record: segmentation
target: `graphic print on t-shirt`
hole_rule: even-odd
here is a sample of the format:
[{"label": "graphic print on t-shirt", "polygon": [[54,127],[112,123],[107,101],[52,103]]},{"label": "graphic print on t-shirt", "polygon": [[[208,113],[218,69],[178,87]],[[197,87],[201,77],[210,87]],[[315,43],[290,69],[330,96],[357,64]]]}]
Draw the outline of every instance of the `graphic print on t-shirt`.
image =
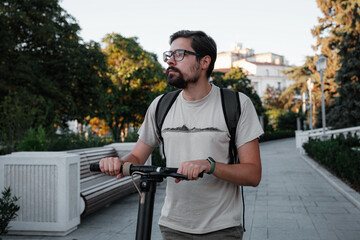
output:
[{"label": "graphic print on t-shirt", "polygon": [[195,127],[190,129],[185,125],[181,126],[183,127],[171,128],[167,128],[162,131],[165,132],[181,132],[186,133],[203,132],[223,132],[220,129],[212,127],[202,128],[197,128]]}]

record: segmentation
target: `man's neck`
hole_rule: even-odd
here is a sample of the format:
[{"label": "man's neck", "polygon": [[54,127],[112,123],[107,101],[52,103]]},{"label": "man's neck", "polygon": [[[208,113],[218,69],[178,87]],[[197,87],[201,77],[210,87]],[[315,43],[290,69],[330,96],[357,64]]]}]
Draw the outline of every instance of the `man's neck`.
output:
[{"label": "man's neck", "polygon": [[199,100],[203,98],[210,92],[212,87],[210,83],[209,83],[207,79],[199,79],[199,81],[195,83],[189,83],[186,89],[183,89],[183,96],[185,100],[190,101],[195,101]]}]

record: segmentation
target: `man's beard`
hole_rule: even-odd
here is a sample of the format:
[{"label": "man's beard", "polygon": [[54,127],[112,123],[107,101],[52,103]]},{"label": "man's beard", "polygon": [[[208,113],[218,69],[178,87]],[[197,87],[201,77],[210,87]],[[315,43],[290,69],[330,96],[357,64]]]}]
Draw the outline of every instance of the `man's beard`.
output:
[{"label": "man's beard", "polygon": [[[194,74],[196,75],[192,76],[186,80],[185,80],[184,76],[180,70],[174,67],[170,66],[167,70],[166,72],[167,80],[168,84],[177,88],[182,89],[186,89],[189,83],[195,83],[197,82],[199,78],[199,74]],[[178,73],[178,77],[173,74],[169,74],[169,70],[172,70]],[[197,68],[193,69],[196,70],[196,69]]]}]

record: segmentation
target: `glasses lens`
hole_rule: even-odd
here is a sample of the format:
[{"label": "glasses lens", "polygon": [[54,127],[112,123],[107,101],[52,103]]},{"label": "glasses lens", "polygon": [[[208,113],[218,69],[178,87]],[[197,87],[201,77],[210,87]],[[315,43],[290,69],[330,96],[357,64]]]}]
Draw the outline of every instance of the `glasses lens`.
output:
[{"label": "glasses lens", "polygon": [[176,50],[174,51],[174,55],[175,61],[181,61],[183,60],[185,51],[181,49]]},{"label": "glasses lens", "polygon": [[164,52],[163,55],[163,61],[166,62],[171,58],[172,54],[172,52],[166,51],[168,52]]}]

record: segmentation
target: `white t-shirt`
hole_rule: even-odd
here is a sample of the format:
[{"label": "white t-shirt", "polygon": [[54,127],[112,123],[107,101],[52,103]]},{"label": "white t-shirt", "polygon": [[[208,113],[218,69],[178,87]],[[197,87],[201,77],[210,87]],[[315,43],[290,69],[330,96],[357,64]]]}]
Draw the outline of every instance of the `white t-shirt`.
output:
[{"label": "white t-shirt", "polygon": [[[183,97],[181,92],[169,111],[162,127],[162,135],[164,140],[165,152],[168,167],[178,167],[182,161],[205,159],[210,156],[217,162],[229,163],[228,155],[230,136],[226,124],[222,108],[220,89],[213,84],[211,91],[203,99],[196,101],[186,101]],[[160,216],[159,224],[179,231],[197,234],[206,233],[240,225],[241,221],[241,194],[238,186],[218,178],[213,175],[204,174],[204,177],[196,181],[182,181],[176,184],[173,179],[168,179],[167,184],[165,202]],[[241,116],[237,127],[236,144],[238,148],[244,144],[260,136],[263,132],[254,107],[251,101],[246,95],[239,93],[241,108]],[[151,104],[146,114],[144,122],[139,131],[139,138],[148,145],[154,147],[158,146],[160,142],[156,133],[155,116],[156,106],[161,96],[158,96]]]}]

